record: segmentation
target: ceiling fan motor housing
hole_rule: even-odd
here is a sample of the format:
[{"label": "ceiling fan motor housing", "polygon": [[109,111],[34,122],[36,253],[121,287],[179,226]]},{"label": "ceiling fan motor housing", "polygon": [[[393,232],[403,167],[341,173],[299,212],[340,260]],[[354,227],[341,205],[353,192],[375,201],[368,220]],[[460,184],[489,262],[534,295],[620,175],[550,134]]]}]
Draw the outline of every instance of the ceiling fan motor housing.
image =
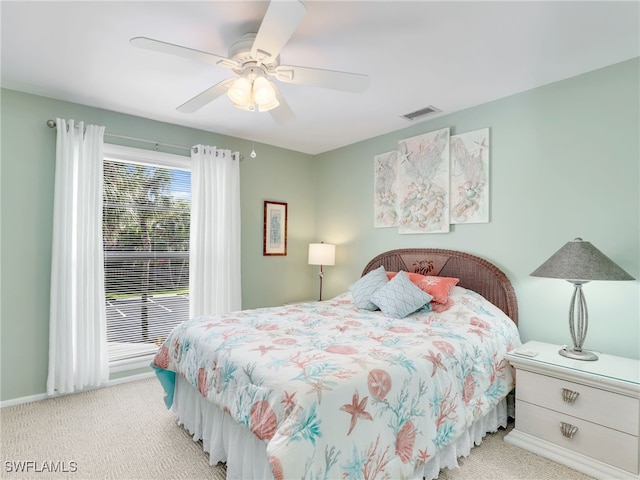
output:
[{"label": "ceiling fan motor housing", "polygon": [[251,54],[252,47],[257,34],[255,33],[246,33],[241,38],[230,46],[228,54],[229,58],[236,62],[238,66],[232,69],[239,75],[244,75],[251,68],[261,68],[263,76],[269,73],[279,65],[279,56],[272,63],[265,63],[262,61],[265,58],[270,58],[268,54],[264,55],[263,59],[254,58]]}]

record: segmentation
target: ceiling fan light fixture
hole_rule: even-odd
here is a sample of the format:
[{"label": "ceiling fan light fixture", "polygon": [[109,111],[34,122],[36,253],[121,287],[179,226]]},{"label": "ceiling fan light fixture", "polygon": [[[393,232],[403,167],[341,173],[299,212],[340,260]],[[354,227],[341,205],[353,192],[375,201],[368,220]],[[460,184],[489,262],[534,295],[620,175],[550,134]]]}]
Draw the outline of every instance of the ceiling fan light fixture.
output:
[{"label": "ceiling fan light fixture", "polygon": [[272,84],[266,78],[262,76],[258,76],[253,83],[253,97],[256,103],[260,106],[269,104],[273,102],[276,98],[276,93],[274,88]]},{"label": "ceiling fan light fixture", "polygon": [[235,80],[227,92],[228,96],[233,103],[241,107],[245,106],[251,103],[252,91],[252,86],[248,79],[243,77],[241,77]]}]

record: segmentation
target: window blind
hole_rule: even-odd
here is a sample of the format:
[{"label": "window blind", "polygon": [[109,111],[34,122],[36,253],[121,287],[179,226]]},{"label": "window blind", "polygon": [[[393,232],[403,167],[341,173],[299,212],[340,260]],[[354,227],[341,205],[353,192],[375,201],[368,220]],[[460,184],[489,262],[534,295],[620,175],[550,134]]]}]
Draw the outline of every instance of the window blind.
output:
[{"label": "window blind", "polygon": [[107,327],[107,338],[110,364],[146,357],[154,354],[173,328],[189,317],[189,238],[191,195],[191,175],[186,158],[182,167],[167,165],[154,157],[153,152],[146,151],[146,158],[118,155],[105,156],[104,167],[103,225]]}]

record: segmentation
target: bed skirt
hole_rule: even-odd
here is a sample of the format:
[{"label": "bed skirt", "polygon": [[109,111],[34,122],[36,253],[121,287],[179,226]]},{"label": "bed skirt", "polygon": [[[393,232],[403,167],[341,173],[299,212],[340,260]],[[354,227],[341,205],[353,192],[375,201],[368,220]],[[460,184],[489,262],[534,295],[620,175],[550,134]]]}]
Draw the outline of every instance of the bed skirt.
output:
[{"label": "bed skirt", "polygon": [[[202,440],[203,450],[209,454],[209,465],[215,465],[219,462],[225,462],[227,466],[227,479],[273,479],[266,452],[266,442],[259,440],[247,428],[234,422],[230,416],[206,400],[199,393],[191,384],[180,375],[176,375],[176,382],[172,409],[178,420],[193,437],[194,441]],[[476,422],[453,443],[447,446],[435,455],[421,468],[415,472],[413,478],[431,480],[436,479],[441,468],[458,468],[457,458],[469,455],[472,447],[480,444],[487,433],[494,432],[500,427],[506,427],[508,418],[507,401],[503,400],[497,406],[481,419]]]}]

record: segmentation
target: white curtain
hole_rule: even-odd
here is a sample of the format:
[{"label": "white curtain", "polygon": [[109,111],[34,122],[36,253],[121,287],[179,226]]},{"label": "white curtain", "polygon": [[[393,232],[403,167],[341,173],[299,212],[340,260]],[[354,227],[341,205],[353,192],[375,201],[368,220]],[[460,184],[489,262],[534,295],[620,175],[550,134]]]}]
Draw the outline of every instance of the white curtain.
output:
[{"label": "white curtain", "polygon": [[189,291],[190,301],[190,317],[234,311],[241,309],[240,212],[240,180],[239,159],[234,159],[230,150],[221,150],[209,146],[197,145],[192,150],[191,192],[192,196],[190,228],[190,259],[189,263],[190,275]]},{"label": "white curtain", "polygon": [[102,228],[103,145],[104,127],[62,120],[56,119],[57,131],[52,252],[49,347],[49,363],[47,385],[47,394],[68,393],[87,387],[100,385],[108,380],[108,360],[107,353]]}]

